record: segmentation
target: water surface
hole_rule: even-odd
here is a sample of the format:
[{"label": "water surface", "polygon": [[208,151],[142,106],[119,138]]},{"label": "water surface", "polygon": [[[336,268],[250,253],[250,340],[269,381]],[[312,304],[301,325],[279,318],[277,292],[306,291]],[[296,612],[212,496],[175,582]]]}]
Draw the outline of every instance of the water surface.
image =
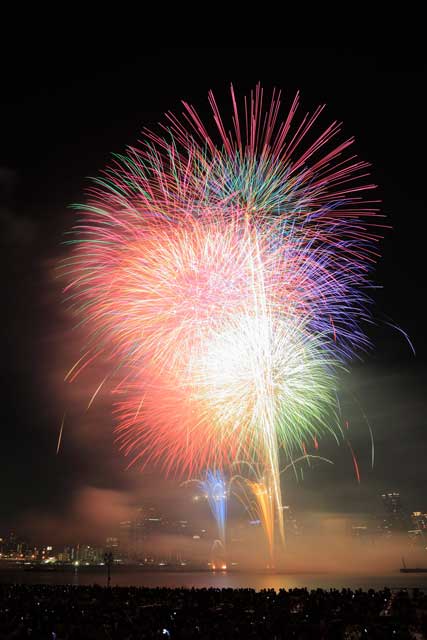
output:
[{"label": "water surface", "polygon": [[[285,589],[305,587],[310,589],[321,588],[345,588],[380,589],[386,586],[393,589],[418,587],[427,590],[427,574],[402,574],[397,570],[389,574],[371,576],[362,574],[304,573],[295,574],[277,573],[235,572],[183,572],[138,570],[137,568],[112,569],[111,585],[148,587],[243,588],[252,588],[258,590],[266,588]],[[2,567],[0,571],[0,583],[40,584],[105,585],[107,581],[106,571],[99,569],[74,570],[49,572],[29,572],[19,568],[10,568]]]}]

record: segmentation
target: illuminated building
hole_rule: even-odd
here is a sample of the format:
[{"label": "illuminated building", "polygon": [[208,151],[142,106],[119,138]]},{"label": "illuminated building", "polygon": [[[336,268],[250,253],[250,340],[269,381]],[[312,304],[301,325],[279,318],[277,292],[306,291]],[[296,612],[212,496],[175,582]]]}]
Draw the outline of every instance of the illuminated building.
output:
[{"label": "illuminated building", "polygon": [[4,551],[6,555],[13,556],[16,554],[17,550],[17,543],[18,545],[17,538],[15,532],[11,531],[8,537],[5,541],[4,547]]},{"label": "illuminated building", "polygon": [[78,560],[82,563],[87,564],[100,564],[103,560],[104,553],[102,549],[88,545],[81,545],[79,551],[79,556]]},{"label": "illuminated building", "polygon": [[350,533],[351,537],[355,539],[360,544],[372,543],[373,539],[372,535],[375,535],[375,529],[366,522],[357,522],[357,521],[350,524]]},{"label": "illuminated building", "polygon": [[107,537],[106,540],[106,550],[113,551],[118,551],[119,547],[119,538],[117,537]]},{"label": "illuminated building", "polygon": [[294,513],[289,505],[284,505],[282,508],[283,517],[286,535],[289,536],[299,536],[301,532],[296,518]]},{"label": "illuminated building", "polygon": [[385,513],[382,524],[382,528],[384,532],[389,534],[396,532],[407,531],[410,525],[409,517],[402,504],[400,493],[395,491],[381,493],[381,497]]},{"label": "illuminated building", "polygon": [[158,513],[154,507],[150,507],[145,511],[141,509],[140,511],[140,515],[142,519],[144,534],[146,535],[150,535],[158,533],[162,529],[165,524],[162,517]]},{"label": "illuminated building", "polygon": [[427,513],[423,513],[419,511],[414,511],[411,515],[411,520],[413,524],[415,530],[417,530],[422,531],[427,530]]},{"label": "illuminated building", "polygon": [[394,514],[395,515],[401,513],[402,509],[400,493],[395,491],[381,494],[381,496],[385,510],[390,514]]}]

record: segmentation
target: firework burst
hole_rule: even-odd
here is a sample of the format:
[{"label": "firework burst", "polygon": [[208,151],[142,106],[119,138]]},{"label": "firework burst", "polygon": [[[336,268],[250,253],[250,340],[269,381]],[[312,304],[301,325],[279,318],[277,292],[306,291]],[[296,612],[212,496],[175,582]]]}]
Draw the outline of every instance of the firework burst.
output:
[{"label": "firework burst", "polygon": [[339,141],[340,126],[337,122],[315,134],[321,108],[298,119],[298,95],[284,117],[280,119],[280,94],[274,92],[267,109],[259,86],[244,104],[245,118],[241,119],[232,89],[232,130],[224,124],[212,93],[210,99],[219,142],[215,141],[193,108],[184,102],[183,118],[168,114],[163,136],[146,131],[142,148],[131,148],[94,181],[73,232],[71,255],[63,264],[68,280],[66,297],[88,334],[87,349],[70,374],[70,380],[97,358],[105,357],[118,381],[115,388],[118,440],[133,462],[158,462],[166,469],[194,475],[208,468],[220,469],[240,458],[261,465],[268,478],[268,496],[272,495],[276,510],[281,508],[280,449],[290,458],[306,453],[305,441],[329,432],[339,437],[339,422],[335,417],[337,376],[356,352],[369,346],[362,326],[370,319],[368,290],[370,270],[377,256],[378,224],[375,205],[364,196],[373,186],[365,180],[367,165],[349,152],[352,140]]}]

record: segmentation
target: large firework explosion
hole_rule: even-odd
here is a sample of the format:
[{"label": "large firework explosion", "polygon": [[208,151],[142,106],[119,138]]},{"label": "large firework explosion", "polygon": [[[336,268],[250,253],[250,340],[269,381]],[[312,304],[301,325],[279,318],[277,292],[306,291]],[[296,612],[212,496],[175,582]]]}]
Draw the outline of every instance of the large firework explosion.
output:
[{"label": "large firework explosion", "polygon": [[64,266],[68,275],[67,298],[89,334],[85,352],[70,373],[70,380],[95,359],[106,358],[115,381],[117,429],[120,445],[134,463],[158,462],[167,472],[174,470],[192,476],[208,468],[222,469],[241,459],[264,469],[277,514],[281,508],[280,451],[290,459],[306,454],[306,442],[317,442],[323,434],[341,435],[336,410],[337,376],[357,352],[369,345],[362,326],[369,318],[369,274],[376,257],[377,225],[375,205],[363,196],[374,186],[365,181],[367,165],[348,152],[353,140],[339,141],[340,125],[336,122],[315,134],[322,108],[298,118],[298,95],[282,119],[279,94],[274,92],[265,110],[262,89],[258,86],[240,110],[232,88],[232,130],[224,124],[213,96],[209,94],[217,135],[212,137],[194,109],[185,103],[181,119],[169,113],[161,135],[146,131],[141,148],[129,147],[125,155],[116,155],[113,165],[94,181],[73,232],[72,251]]}]

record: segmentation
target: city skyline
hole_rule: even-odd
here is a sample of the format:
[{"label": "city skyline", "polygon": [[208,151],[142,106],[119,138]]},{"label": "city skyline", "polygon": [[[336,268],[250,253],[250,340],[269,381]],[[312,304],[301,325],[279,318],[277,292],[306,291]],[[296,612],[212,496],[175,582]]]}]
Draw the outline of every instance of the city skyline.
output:
[{"label": "city skyline", "polygon": [[[181,512],[178,516],[168,513],[157,506],[148,505],[133,507],[127,514],[127,519],[113,523],[107,534],[103,533],[79,538],[74,544],[96,543],[100,547],[107,549],[114,544],[123,546],[123,541],[133,537],[155,541],[157,534],[161,531],[171,534],[205,538],[214,541],[218,534],[215,521],[210,512],[208,498],[202,493],[196,493],[192,496],[187,492],[186,503],[189,508]],[[339,514],[329,514],[329,517],[343,517],[347,523],[348,531],[359,528],[368,528],[371,533],[394,534],[404,532],[409,534],[419,531],[427,530],[427,509],[425,505],[408,505],[401,493],[393,489],[377,495],[377,508],[371,512]],[[290,537],[302,534],[310,522],[315,522],[316,513],[302,511],[290,505],[283,505],[283,514]],[[235,497],[228,506],[232,514],[226,527],[231,529],[242,526],[261,526],[260,519],[253,520],[252,514],[242,507],[241,502]],[[31,534],[19,535],[14,528],[10,528],[9,533],[0,532],[0,547],[5,544],[24,544],[28,545]],[[46,547],[47,542],[56,547],[61,546],[64,534],[63,530],[58,530],[57,534],[47,534],[50,538],[42,543],[40,538],[36,541],[39,547]],[[197,503],[197,512],[191,512],[191,503]],[[317,526],[322,523],[318,519]]]},{"label": "city skyline", "polygon": [[[198,522],[185,519],[173,520],[153,507],[146,506],[135,511],[133,519],[117,523],[115,529],[102,541],[68,540],[66,544],[55,543],[52,539],[36,545],[13,532],[0,538],[0,568],[7,569],[20,568],[29,571],[51,571],[62,572],[71,569],[75,572],[107,569],[115,574],[119,569],[154,572],[173,571],[183,572],[188,571],[237,572],[258,569],[272,568],[260,521],[251,521],[248,514],[243,518],[234,518],[229,524],[225,549],[218,555],[215,526],[212,520],[203,530]],[[315,545],[311,558],[310,570],[348,572],[349,566],[343,564],[344,557],[355,572],[375,571],[378,576],[397,570],[401,561],[406,569],[405,557],[411,566],[422,565],[427,539],[427,513],[406,511],[398,491],[390,491],[379,496],[384,512],[327,523],[299,514],[295,515],[288,505],[283,508],[288,539],[286,554],[276,553],[273,568],[289,571],[303,571],[308,550]],[[255,544],[257,555],[252,553]],[[331,556],[331,540],[334,545]]]}]

